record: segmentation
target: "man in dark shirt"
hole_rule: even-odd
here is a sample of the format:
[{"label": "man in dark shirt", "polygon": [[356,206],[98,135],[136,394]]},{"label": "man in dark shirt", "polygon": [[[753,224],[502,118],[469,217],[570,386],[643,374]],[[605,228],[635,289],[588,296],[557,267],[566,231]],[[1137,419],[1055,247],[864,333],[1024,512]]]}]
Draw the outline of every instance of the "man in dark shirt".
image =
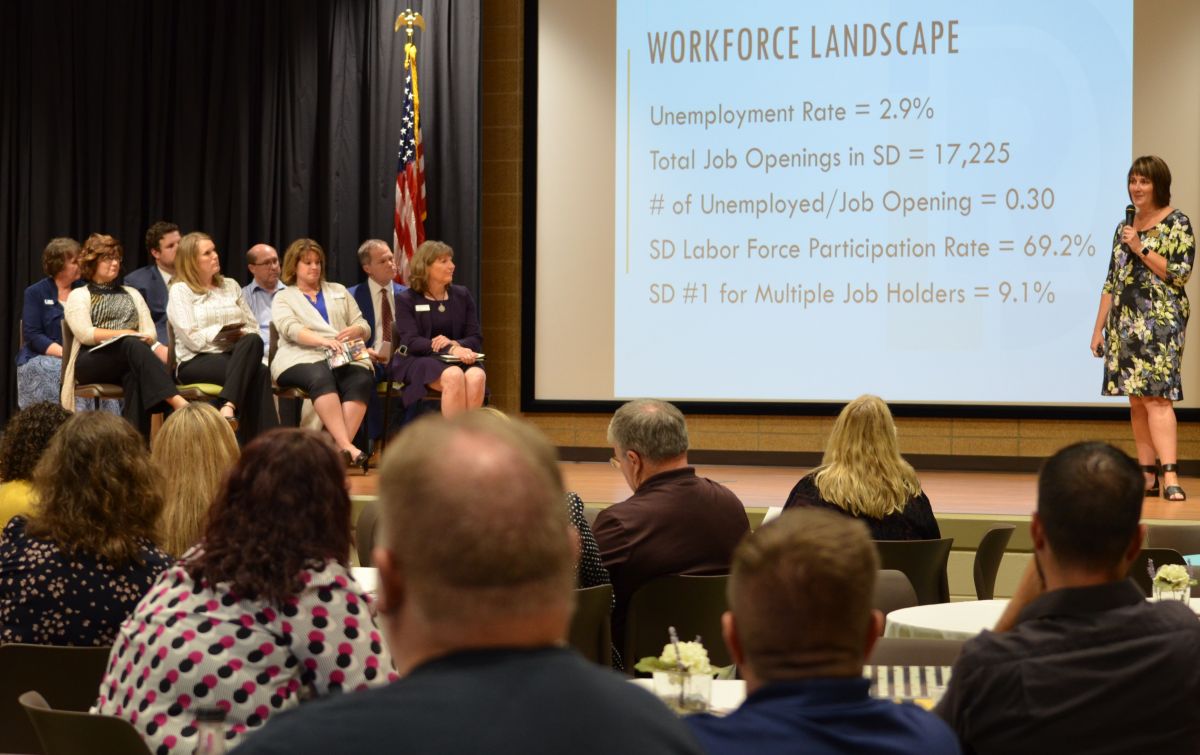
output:
[{"label": "man in dark shirt", "polygon": [[1200,697],[1200,621],[1187,605],[1174,601],[1148,603],[1126,573],[1139,553],[1145,530],[1140,521],[1144,482],[1139,466],[1122,452],[1106,444],[1093,442],[1070,445],[1047,460],[1039,476],[1038,503],[1030,525],[1035,557],[994,632],[985,632],[965,645],[937,712],[954,728],[968,753],[1046,752],[1128,753],[1130,752],[1200,752],[1200,718],[1193,714]]},{"label": "man in dark shirt", "polygon": [[578,537],[567,516],[562,482],[553,448],[535,429],[472,411],[448,421],[436,416],[417,421],[388,446],[381,470],[381,542],[372,555],[379,570],[378,609],[385,618],[388,644],[402,679],[386,687],[317,701],[275,718],[238,748],[238,753],[514,753],[700,753],[688,732],[660,701],[614,673],[590,663],[564,645],[573,605]]},{"label": "man in dark shirt", "polygon": [[150,264],[127,273],[124,282],[138,291],[146,302],[156,326],[158,340],[162,347],[154,347],[161,358],[166,362],[166,345],[168,341],[166,308],[168,301],[168,283],[175,273],[175,259],[181,236],[179,228],[176,224],[165,221],[157,221],[146,231],[145,242],[147,251],[152,258]]},{"label": "man in dark shirt", "polygon": [[750,528],[744,506],[732,491],[709,479],[698,477],[687,461],[688,435],[684,416],[674,405],[658,400],[636,400],[619,407],[608,427],[608,440],[614,450],[614,462],[634,493],[629,499],[606,508],[597,516],[593,529],[604,566],[610,571],[615,599],[612,622],[615,647],[623,648],[626,607],[632,594],[644,584],[658,577],[682,574],[707,575],[728,573],[732,551]]},{"label": "man in dark shirt", "polygon": [[709,755],[741,753],[910,753],[924,755],[955,755],[961,751],[953,732],[936,717],[914,705],[871,699],[868,680],[862,677],[863,663],[878,637],[883,615],[871,607],[879,558],[864,523],[823,509],[801,509],[786,512],[742,541],[734,553],[729,586],[729,609],[722,618],[724,639],[746,683],[748,696],[739,708],[723,719],[707,714],[684,719]]}]

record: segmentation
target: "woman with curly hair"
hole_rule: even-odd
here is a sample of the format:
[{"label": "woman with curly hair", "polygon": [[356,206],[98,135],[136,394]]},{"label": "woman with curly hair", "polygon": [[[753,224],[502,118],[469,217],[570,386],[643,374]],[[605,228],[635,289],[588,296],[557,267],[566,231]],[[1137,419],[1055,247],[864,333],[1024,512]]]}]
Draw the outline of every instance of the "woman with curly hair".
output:
[{"label": "woman with curly hair", "polygon": [[0,519],[0,526],[6,525],[13,516],[27,513],[31,510],[33,498],[31,481],[34,468],[55,433],[72,415],[58,404],[44,401],[29,406],[12,417],[7,424],[0,442]]},{"label": "woman with curly hair", "polygon": [[118,627],[171,560],[152,540],[161,502],[157,478],[142,438],[123,420],[107,413],[87,412],[74,415],[57,431],[34,471],[33,484],[36,501],[33,515],[13,517],[0,535],[0,643],[15,642],[57,645],[111,645]]},{"label": "woman with curly hair", "polygon": [[790,493],[784,508],[807,506],[826,508],[861,520],[869,527],[873,540],[940,539],[940,530],[914,469],[899,453],[894,420],[885,402],[877,396],[863,395],[848,403],[836,420],[820,466],[799,481]]},{"label": "woman with curly hair", "polygon": [[217,707],[225,711],[226,743],[230,748],[278,712],[292,708],[309,697],[385,684],[395,674],[373,618],[367,593],[354,581],[346,561],[350,548],[350,505],[343,466],[334,448],[316,432],[281,428],[262,435],[246,447],[212,504],[202,542],[165,572],[120,630],[100,689],[96,712],[124,717],[139,729],[151,750],[190,752],[196,743],[196,719],[199,709]]},{"label": "woman with curly hair", "polygon": [[[161,471],[164,506],[158,522],[158,542],[167,553],[177,558],[200,540],[211,504],[215,499],[224,478],[240,456],[237,439],[230,425],[214,407],[206,403],[192,403],[168,417],[152,442],[151,457],[155,467]],[[179,459],[187,459],[188,463],[179,463]]]}]

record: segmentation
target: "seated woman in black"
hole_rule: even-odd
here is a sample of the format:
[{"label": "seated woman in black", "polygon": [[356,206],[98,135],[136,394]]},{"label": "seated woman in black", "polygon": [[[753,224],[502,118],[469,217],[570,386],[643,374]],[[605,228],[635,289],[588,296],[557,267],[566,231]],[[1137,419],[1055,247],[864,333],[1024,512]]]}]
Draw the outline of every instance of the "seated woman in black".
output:
[{"label": "seated woman in black", "polygon": [[149,437],[150,415],[164,403],[175,409],[183,408],[188,403],[178,392],[166,369],[167,347],[157,342],[157,330],[145,301],[135,289],[116,284],[123,252],[119,241],[109,235],[93,234],[85,241],[79,257],[80,272],[87,285],[73,290],[66,300],[64,319],[74,335],[61,390],[63,408],[74,409],[76,382],[120,384],[124,392],[123,416],[145,436]]},{"label": "seated woman in black", "polygon": [[899,453],[893,418],[886,404],[878,396],[864,395],[849,403],[836,420],[821,465],[799,481],[790,493],[784,508],[811,506],[826,508],[862,520],[876,540],[940,539],[940,530],[913,468]]}]

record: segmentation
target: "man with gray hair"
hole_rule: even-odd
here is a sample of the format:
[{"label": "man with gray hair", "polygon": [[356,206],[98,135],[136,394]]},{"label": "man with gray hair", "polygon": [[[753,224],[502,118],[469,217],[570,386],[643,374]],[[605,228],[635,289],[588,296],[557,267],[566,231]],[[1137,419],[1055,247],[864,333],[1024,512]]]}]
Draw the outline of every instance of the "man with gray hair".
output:
[{"label": "man with gray hair", "polygon": [[378,605],[400,680],[384,688],[320,700],[272,720],[237,751],[251,755],[258,753],[700,753],[681,723],[648,693],[563,646],[574,605],[574,566],[579,540],[569,521],[554,448],[532,427],[472,411],[448,420],[433,415],[416,421],[389,446],[380,472],[381,538],[373,557],[379,569]]},{"label": "man with gray hair", "polygon": [[607,438],[614,451],[613,465],[619,469],[634,494],[626,500],[608,507],[597,516],[593,529],[604,566],[609,570],[614,590],[613,637],[616,648],[623,648],[626,611],[630,597],[640,586],[659,577],[678,574],[707,575],[728,573],[732,551],[750,527],[744,506],[733,492],[716,482],[698,476],[687,460],[688,436],[686,422],[680,410],[666,401],[645,399],[628,402],[617,410],[609,424]]},{"label": "man with gray hair", "polygon": [[[378,239],[368,239],[361,244],[357,252],[357,259],[368,280],[350,287],[348,291],[354,298],[371,330],[371,337],[367,344],[367,350],[372,358],[377,382],[385,380],[387,366],[391,358],[396,307],[396,296],[407,288],[394,282],[396,271],[393,252],[385,241]],[[384,432],[382,402],[377,394],[373,394],[368,405],[367,419],[361,431],[366,433],[366,439],[374,441],[382,437]]]}]

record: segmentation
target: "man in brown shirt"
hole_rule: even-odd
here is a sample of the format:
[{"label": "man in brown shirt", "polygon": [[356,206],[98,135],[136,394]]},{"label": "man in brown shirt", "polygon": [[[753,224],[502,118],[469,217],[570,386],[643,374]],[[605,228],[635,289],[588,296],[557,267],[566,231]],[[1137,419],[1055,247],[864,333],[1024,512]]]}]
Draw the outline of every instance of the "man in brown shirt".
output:
[{"label": "man in brown shirt", "polygon": [[672,404],[656,400],[636,400],[623,405],[615,414],[608,427],[608,440],[614,450],[613,464],[619,468],[634,493],[628,500],[612,505],[598,514],[593,528],[603,563],[610,573],[614,590],[613,638],[616,648],[623,648],[626,609],[631,595],[642,585],[658,577],[682,574],[707,575],[728,573],[733,549],[750,528],[744,507],[735,494],[715,481],[697,476],[687,460],[688,436],[684,415]]}]

